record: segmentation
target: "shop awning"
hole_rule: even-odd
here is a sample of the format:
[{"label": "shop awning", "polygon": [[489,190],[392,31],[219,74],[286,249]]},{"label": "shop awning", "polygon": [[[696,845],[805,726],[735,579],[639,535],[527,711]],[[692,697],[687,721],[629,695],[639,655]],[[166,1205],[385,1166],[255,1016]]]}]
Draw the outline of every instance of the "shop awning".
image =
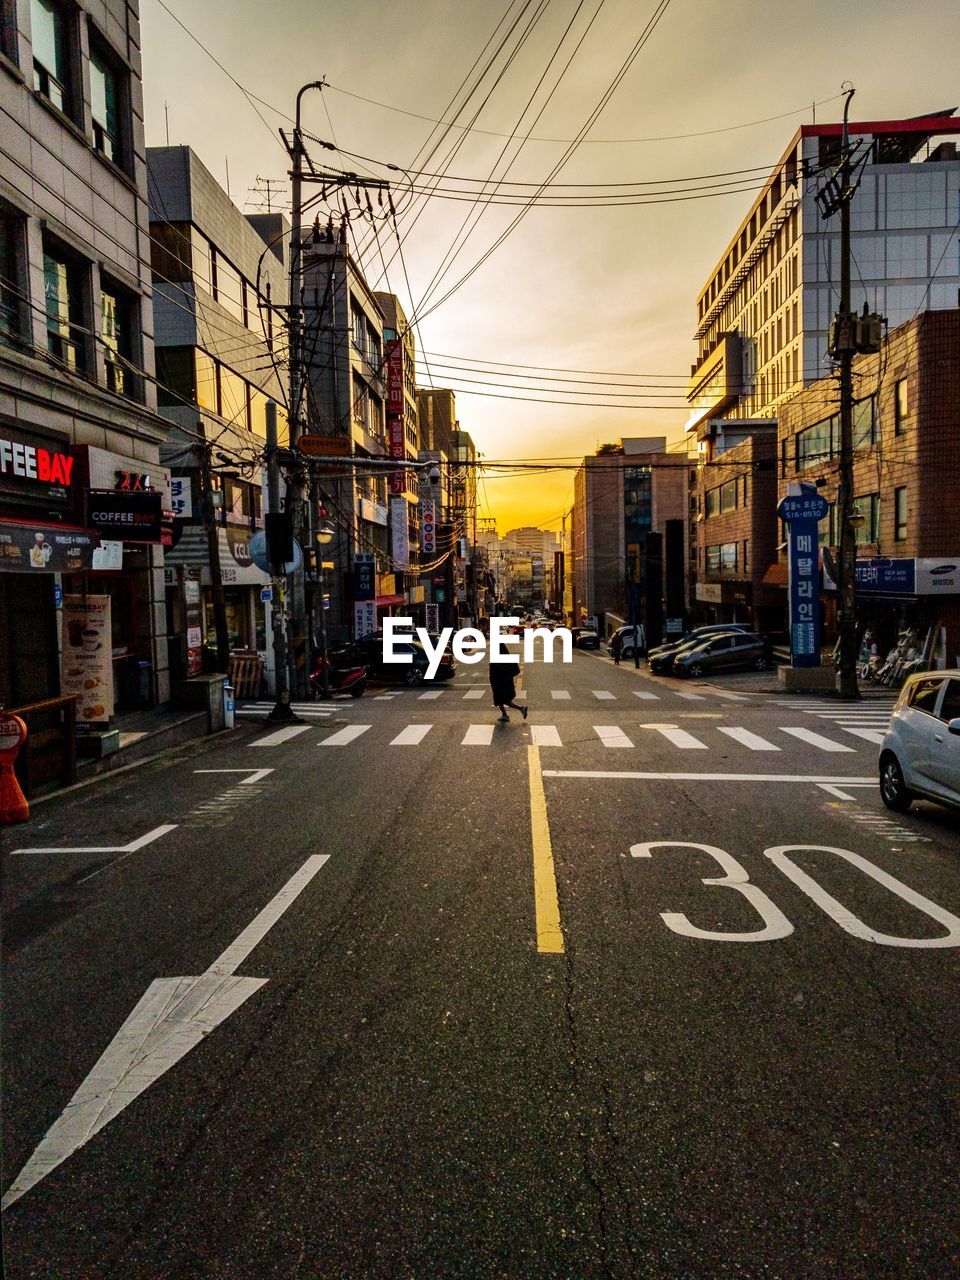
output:
[{"label": "shop awning", "polygon": [[91,568],[94,550],[100,545],[100,535],[95,531],[77,526],[13,521],[1,521],[0,526],[0,571],[32,573],[67,573]]},{"label": "shop awning", "polygon": [[407,603],[405,595],[389,595],[379,596],[375,598],[375,604],[379,607],[385,607],[394,605]]},{"label": "shop awning", "polygon": [[761,583],[766,586],[781,586],[786,587],[788,584],[788,570],[787,565],[778,562],[770,565],[765,572]]}]

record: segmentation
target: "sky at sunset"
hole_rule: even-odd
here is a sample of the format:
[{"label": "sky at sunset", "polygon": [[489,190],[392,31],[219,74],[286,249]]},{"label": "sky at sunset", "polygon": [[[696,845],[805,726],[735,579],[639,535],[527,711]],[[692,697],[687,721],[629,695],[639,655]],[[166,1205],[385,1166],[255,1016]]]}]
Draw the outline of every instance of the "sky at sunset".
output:
[{"label": "sky at sunset", "polygon": [[[432,297],[422,302],[472,203],[434,199],[411,228],[401,218],[402,260],[386,224],[362,257],[370,285],[397,293],[407,313],[420,312],[418,382],[456,388],[459,423],[488,460],[577,457],[623,435],[682,435],[685,384],[692,362],[695,296],[753,199],[754,191],[818,101],[817,120],[839,119],[841,82],[856,85],[852,119],[889,119],[960,105],[960,5],[956,1],[832,0],[670,0],[644,48],[558,179],[583,195],[597,184],[646,183],[653,192],[684,179],[741,171],[734,193],[624,207],[533,207],[499,248],[440,306],[428,308],[480,258],[520,210],[487,206]],[[342,148],[342,157],[314,146],[316,161],[386,176],[376,161],[410,166],[505,12],[520,13],[524,0],[468,4],[458,0],[191,0],[164,0],[235,80],[259,99],[260,120],[244,94],[155,0],[141,0],[147,145],[163,145],[167,104],[170,143],[190,145],[218,179],[249,212],[256,176],[284,179],[288,164],[275,129],[286,125],[300,84],[325,77],[329,87],[304,98],[304,128]],[[507,146],[498,174],[517,184],[544,180],[588,118],[657,7],[656,0],[548,0],[518,55],[504,72],[448,169],[456,178],[486,179]],[[558,527],[572,495],[572,470],[484,478],[481,514],[495,516],[501,533],[518,524]],[[570,20],[571,30],[529,111],[525,106]],[[583,383],[595,371],[607,375],[605,408]],[[595,19],[567,70],[559,74],[593,14]],[[440,169],[452,138],[425,169]],[[493,136],[531,129],[531,141]],[[533,119],[559,77],[559,85],[536,124]],[[398,205],[411,200],[398,178]],[[498,370],[495,362],[529,367]]]}]

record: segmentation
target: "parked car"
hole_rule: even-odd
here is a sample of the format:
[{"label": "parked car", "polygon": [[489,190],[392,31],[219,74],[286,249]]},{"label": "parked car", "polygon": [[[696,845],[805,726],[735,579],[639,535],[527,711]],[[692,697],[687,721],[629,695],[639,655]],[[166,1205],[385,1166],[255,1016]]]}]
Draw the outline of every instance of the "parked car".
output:
[{"label": "parked car", "polygon": [[750,632],[751,628],[747,624],[727,623],[711,624],[696,628],[679,637],[650,649],[647,654],[648,662],[652,663],[654,659],[685,646],[696,640],[701,638],[705,639],[711,635],[733,632]]},{"label": "parked car", "polygon": [[590,648],[599,650],[600,646],[600,640],[599,635],[596,629],[591,627],[579,627],[573,629],[572,634],[574,646],[582,649],[586,649]]},{"label": "parked car", "polygon": [[[361,664],[368,666],[370,678],[389,683],[404,683],[412,687],[424,682],[429,664],[429,658],[422,644],[413,636],[395,635],[393,642],[394,653],[407,654],[412,658],[409,664],[387,663],[383,657],[383,631],[378,631],[357,640],[330,655],[333,664],[339,666],[355,666]],[[442,656],[439,667],[433,679],[439,681],[450,679],[457,673],[452,655],[448,648]]]},{"label": "parked car", "polygon": [[669,674],[674,668],[674,664],[677,657],[700,646],[715,637],[747,633],[742,629],[730,628],[712,630],[705,635],[692,633],[689,637],[669,645],[664,645],[648,652],[647,660],[652,672],[656,674]]},{"label": "parked car", "polygon": [[914,673],[903,686],[882,743],[879,758],[880,795],[886,807],[899,812],[907,810],[915,798],[924,798],[960,808],[960,670]]},{"label": "parked car", "polygon": [[[612,633],[609,643],[611,654],[615,654],[618,644],[620,651],[620,658],[625,659],[634,657],[634,636],[635,628],[632,624],[618,628]],[[642,624],[637,624],[636,629],[638,636],[638,648],[641,655],[645,654],[646,650],[645,632]]]},{"label": "parked car", "polygon": [[767,638],[756,633],[732,632],[708,637],[692,648],[681,650],[674,658],[672,670],[674,675],[698,677],[719,672],[746,669],[761,671],[767,670],[771,664],[771,648]]}]

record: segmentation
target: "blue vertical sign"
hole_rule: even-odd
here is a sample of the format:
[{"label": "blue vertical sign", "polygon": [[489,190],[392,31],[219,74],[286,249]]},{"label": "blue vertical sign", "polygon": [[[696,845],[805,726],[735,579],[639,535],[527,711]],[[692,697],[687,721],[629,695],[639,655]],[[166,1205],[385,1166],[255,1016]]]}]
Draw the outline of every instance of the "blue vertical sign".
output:
[{"label": "blue vertical sign", "polygon": [[798,493],[788,494],[778,505],[778,516],[788,526],[789,566],[789,599],[791,650],[791,665],[795,668],[821,666],[818,534],[818,523],[828,514],[829,504],[812,486],[800,485]]}]

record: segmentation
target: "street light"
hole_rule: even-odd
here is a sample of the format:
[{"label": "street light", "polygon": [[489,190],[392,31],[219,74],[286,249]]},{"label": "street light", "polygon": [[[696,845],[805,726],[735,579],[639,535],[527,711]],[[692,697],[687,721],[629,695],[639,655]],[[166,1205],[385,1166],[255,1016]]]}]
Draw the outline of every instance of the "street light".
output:
[{"label": "street light", "polygon": [[[320,590],[320,614],[321,670],[322,695],[326,700],[330,695],[329,665],[327,653],[325,563],[321,551],[318,555],[318,574]],[[316,529],[314,536],[318,547],[323,548],[329,545],[336,536],[336,529],[329,520],[323,519]]]}]

